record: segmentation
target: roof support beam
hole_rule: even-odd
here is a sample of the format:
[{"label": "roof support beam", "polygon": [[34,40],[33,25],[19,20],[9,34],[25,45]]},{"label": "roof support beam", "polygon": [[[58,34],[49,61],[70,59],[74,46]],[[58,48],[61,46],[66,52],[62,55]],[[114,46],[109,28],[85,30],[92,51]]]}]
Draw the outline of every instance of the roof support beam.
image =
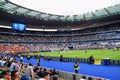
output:
[{"label": "roof support beam", "polygon": [[3,6],[8,3],[6,2],[0,2],[0,6]]},{"label": "roof support beam", "polygon": [[75,22],[76,20],[76,16],[78,15],[73,15],[74,19]]},{"label": "roof support beam", "polygon": [[104,9],[110,16],[111,14],[105,7]]},{"label": "roof support beam", "polygon": [[92,11],[91,13],[93,16],[94,19],[96,16]]},{"label": "roof support beam", "polygon": [[57,21],[61,20],[59,19],[60,17],[59,15],[56,19]]},{"label": "roof support beam", "polygon": [[69,16],[66,16],[65,19],[65,21],[69,21],[67,20]]},{"label": "roof support beam", "polygon": [[49,18],[52,16],[50,15],[44,18],[47,20],[51,20]]},{"label": "roof support beam", "polygon": [[40,16],[43,14],[40,13],[35,16],[37,19],[40,19]]},{"label": "roof support beam", "polygon": [[85,14],[84,16],[83,14],[83,19],[86,20]]},{"label": "roof support beam", "polygon": [[17,7],[10,9],[9,12],[14,12],[12,13],[16,12],[16,10],[20,7]]},{"label": "roof support beam", "polygon": [[25,12],[22,14],[26,15],[32,11],[30,10]]},{"label": "roof support beam", "polygon": [[[49,14],[41,13],[40,18],[40,19],[47,20],[49,20],[47,19],[51,16]],[[44,17],[41,16],[44,15]]]}]

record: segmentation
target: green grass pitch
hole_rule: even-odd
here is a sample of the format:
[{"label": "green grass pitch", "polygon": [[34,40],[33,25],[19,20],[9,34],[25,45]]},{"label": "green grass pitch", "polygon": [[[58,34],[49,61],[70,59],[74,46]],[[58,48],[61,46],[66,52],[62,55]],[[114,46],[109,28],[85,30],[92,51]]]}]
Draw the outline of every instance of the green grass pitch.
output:
[{"label": "green grass pitch", "polygon": [[36,54],[44,56],[51,56],[56,57],[60,57],[60,55],[63,55],[63,57],[76,58],[76,57],[79,58],[89,58],[89,56],[93,55],[95,59],[110,58],[112,60],[120,60],[120,50],[114,50],[113,52],[113,49],[106,49],[104,50],[96,49],[94,50],[85,50],[87,51],[83,50],[79,50],[65,51],[61,51],[49,52],[45,52],[33,53],[29,53],[29,55],[33,55]]}]

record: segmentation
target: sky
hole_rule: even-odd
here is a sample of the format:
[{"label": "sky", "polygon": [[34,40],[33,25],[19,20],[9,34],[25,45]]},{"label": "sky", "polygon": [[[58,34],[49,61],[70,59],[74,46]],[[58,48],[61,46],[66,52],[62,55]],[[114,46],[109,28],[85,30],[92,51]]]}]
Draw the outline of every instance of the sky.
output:
[{"label": "sky", "polygon": [[42,12],[53,14],[60,15],[76,15],[86,13],[92,11],[94,12],[95,10],[104,8],[112,5],[119,4],[120,4],[120,0],[10,0],[8,1],[12,1],[12,2],[17,4],[20,5],[24,6],[24,7],[28,8]]}]

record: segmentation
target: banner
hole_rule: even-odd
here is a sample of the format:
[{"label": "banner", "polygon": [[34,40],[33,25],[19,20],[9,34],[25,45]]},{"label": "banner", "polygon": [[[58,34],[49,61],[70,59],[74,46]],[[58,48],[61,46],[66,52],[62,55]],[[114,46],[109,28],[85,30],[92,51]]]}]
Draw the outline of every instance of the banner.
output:
[{"label": "banner", "polygon": [[101,59],[95,59],[94,62],[94,64],[101,64]]}]

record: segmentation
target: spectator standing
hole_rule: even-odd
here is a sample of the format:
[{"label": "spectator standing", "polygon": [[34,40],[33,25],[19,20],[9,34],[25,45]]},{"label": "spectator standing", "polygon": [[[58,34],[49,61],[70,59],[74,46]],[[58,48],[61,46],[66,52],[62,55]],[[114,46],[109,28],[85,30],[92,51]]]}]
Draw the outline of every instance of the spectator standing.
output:
[{"label": "spectator standing", "polygon": [[20,57],[20,62],[22,62],[23,58],[22,54]]},{"label": "spectator standing", "polygon": [[79,73],[78,72],[80,68],[78,62],[75,62],[74,67],[75,73]]},{"label": "spectator standing", "polygon": [[40,58],[38,56],[37,61],[37,65],[40,66]]},{"label": "spectator standing", "polygon": [[90,64],[94,64],[94,57],[91,55],[89,58],[89,60]]},{"label": "spectator standing", "polygon": [[31,76],[29,77],[34,78],[34,75],[33,66],[30,62],[25,71],[25,74]]}]

